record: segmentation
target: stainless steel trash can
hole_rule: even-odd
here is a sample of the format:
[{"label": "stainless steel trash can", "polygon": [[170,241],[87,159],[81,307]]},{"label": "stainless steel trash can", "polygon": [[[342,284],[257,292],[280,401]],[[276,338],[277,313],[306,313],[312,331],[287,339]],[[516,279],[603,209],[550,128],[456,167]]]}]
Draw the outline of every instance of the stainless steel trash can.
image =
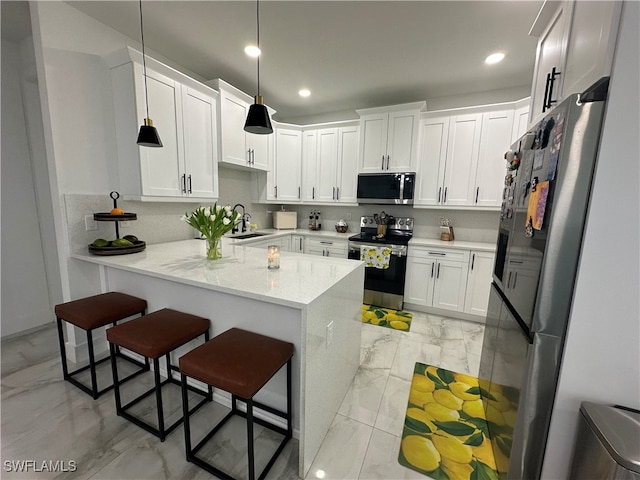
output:
[{"label": "stainless steel trash can", "polygon": [[622,407],[616,407],[588,402],[583,402],[580,409],[580,420],[578,430],[578,437],[574,454],[570,479],[581,480],[640,480],[640,412]]}]

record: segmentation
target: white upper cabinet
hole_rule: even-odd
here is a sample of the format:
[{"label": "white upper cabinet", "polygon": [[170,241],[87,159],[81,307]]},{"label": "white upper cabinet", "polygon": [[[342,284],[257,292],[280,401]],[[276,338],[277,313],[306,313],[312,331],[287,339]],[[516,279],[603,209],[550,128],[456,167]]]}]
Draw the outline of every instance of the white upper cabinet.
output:
[{"label": "white upper cabinet", "polygon": [[428,112],[420,122],[416,195],[414,207],[463,207],[492,209],[500,206],[505,164],[504,155],[514,141],[513,135],[520,136],[522,129],[526,129],[528,107],[516,110],[524,100],[500,110],[492,110],[493,106],[474,107],[438,112]]},{"label": "white upper cabinet", "polygon": [[504,155],[511,145],[511,137],[514,126],[514,110],[504,110],[495,112],[483,113],[482,118],[481,135],[478,162],[475,176],[474,205],[482,207],[501,206],[501,196],[504,183],[505,160]]},{"label": "white upper cabinet", "polygon": [[556,2],[545,2],[529,34],[539,37],[532,86],[530,124],[535,123],[543,117],[545,113],[571,94],[582,92],[602,77],[610,75],[622,5],[620,1],[572,1]]},{"label": "white upper cabinet", "polygon": [[243,167],[266,171],[269,167],[269,141],[270,135],[258,135],[245,132],[244,126],[251,103],[250,97],[221,80],[218,79],[208,83],[220,90],[220,163],[235,167]]},{"label": "white upper cabinet", "polygon": [[306,202],[327,204],[338,203],[357,203],[356,194],[359,130],[357,125],[306,130],[302,134],[303,181],[302,194],[302,200]]},{"label": "white upper cabinet", "polygon": [[305,130],[302,134],[302,198],[303,202],[312,202],[317,201],[318,190],[319,186],[319,181],[317,169],[317,148],[318,130]]},{"label": "white upper cabinet", "polygon": [[573,5],[566,56],[563,89],[564,96],[574,93],[582,92],[602,77],[610,75],[620,18],[622,5],[622,1],[575,1]]},{"label": "white upper cabinet", "polygon": [[136,144],[137,133],[146,113],[144,78],[141,53],[128,48],[104,58],[110,68],[113,88],[116,136],[120,182],[120,190],[125,198],[149,201],[205,201],[216,200],[218,193],[217,164],[217,139],[216,130],[217,92],[198,82],[152,59],[147,57],[147,82],[149,115],[158,131],[163,147],[141,147]]},{"label": "white upper cabinet", "polygon": [[471,205],[474,193],[475,172],[477,167],[482,117],[480,114],[471,114],[467,115],[457,115],[451,118],[448,139],[444,186],[441,204],[449,206],[456,206]]},{"label": "white upper cabinet", "polygon": [[436,117],[422,120],[420,124],[420,138],[419,157],[417,173],[417,181],[416,197],[414,201],[414,205],[441,205],[443,191],[450,119],[449,117]]},{"label": "white upper cabinet", "polygon": [[374,109],[356,110],[360,117],[360,172],[393,172],[414,171],[416,163],[418,126],[420,112],[425,109],[425,101],[415,103]]},{"label": "white upper cabinet", "polygon": [[274,201],[287,203],[296,202],[300,202],[302,193],[301,191],[302,135],[300,131],[286,128],[275,127],[275,157],[274,166],[275,170],[274,183],[272,188]]}]

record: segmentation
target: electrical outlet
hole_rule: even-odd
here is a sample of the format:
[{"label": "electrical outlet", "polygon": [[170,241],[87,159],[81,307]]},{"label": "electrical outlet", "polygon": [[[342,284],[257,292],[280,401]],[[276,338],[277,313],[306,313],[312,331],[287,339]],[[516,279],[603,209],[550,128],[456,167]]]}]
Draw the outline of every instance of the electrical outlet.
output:
[{"label": "electrical outlet", "polygon": [[350,211],[348,212],[346,212],[346,220],[348,221],[352,220],[352,215]]},{"label": "electrical outlet", "polygon": [[93,231],[98,230],[98,226],[96,221],[94,219],[93,215],[85,215],[84,218],[85,226],[85,230],[88,231]]},{"label": "electrical outlet", "polygon": [[333,340],[333,321],[331,321],[326,327],[326,346],[328,347],[332,344]]}]

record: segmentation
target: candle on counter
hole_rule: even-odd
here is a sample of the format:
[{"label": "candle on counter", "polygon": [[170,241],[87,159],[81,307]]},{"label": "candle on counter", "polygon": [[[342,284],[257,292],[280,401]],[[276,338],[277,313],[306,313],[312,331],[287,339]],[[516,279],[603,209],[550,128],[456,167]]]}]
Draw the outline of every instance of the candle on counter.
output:
[{"label": "candle on counter", "polygon": [[279,246],[275,245],[270,245],[267,250],[268,266],[269,269],[276,269],[280,268],[280,255]]}]

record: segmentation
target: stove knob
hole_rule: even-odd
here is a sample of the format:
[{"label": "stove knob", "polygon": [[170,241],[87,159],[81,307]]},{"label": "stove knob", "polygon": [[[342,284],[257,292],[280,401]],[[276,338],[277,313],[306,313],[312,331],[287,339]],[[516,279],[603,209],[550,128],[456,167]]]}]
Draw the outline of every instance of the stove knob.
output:
[{"label": "stove knob", "polygon": [[364,224],[368,223],[368,219],[367,218],[363,218],[363,222]]},{"label": "stove knob", "polygon": [[402,219],[401,218],[398,222],[399,225],[404,225],[404,220]]}]

